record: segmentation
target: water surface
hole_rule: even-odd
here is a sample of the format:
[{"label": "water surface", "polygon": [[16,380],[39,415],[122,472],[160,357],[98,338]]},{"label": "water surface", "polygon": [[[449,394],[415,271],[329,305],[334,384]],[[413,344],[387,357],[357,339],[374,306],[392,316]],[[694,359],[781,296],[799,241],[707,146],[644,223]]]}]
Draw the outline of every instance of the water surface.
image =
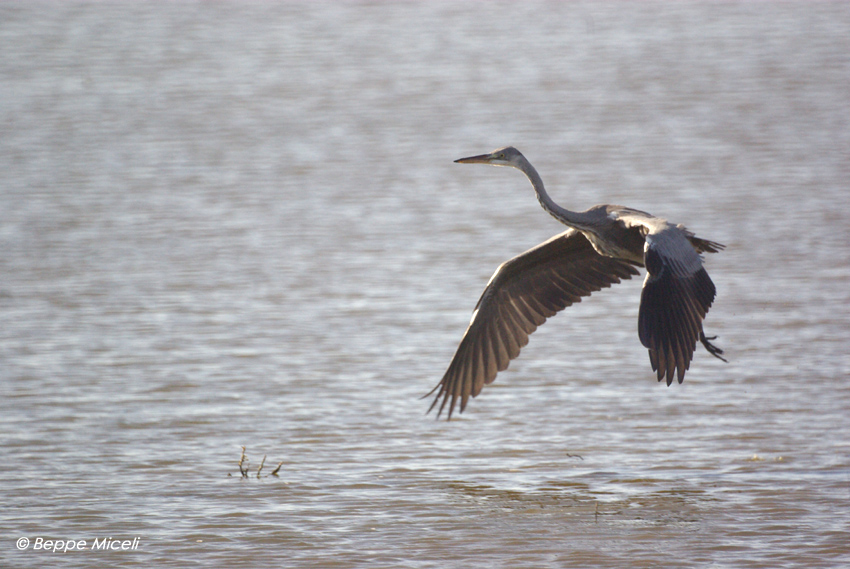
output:
[{"label": "water surface", "polygon": [[[811,3],[251,4],[4,4],[0,9],[0,443],[3,453],[0,564],[4,566],[227,567],[837,567],[850,564],[850,402],[848,341],[850,162],[850,8],[846,3]],[[541,327],[517,361],[450,423],[433,421],[420,397],[440,379],[488,277],[499,263],[562,230],[538,205],[523,175],[504,169],[454,165],[451,160],[509,144],[519,147],[539,169],[557,202],[578,210],[600,202],[618,203],[662,215],[728,247],[705,261],[719,292],[705,325],[731,361],[726,365],[700,350],[683,385],[657,384],[635,330],[641,278],[601,292]],[[55,553],[15,548],[18,539],[141,539],[137,550]],[[241,478],[237,464],[244,445],[250,477]]]}]

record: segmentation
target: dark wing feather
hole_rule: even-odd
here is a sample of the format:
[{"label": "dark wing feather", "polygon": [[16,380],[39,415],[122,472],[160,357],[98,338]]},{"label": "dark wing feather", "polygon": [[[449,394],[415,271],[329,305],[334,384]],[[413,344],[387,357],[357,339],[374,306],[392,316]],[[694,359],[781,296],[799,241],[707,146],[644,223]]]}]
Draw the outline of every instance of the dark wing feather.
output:
[{"label": "dark wing feather", "polygon": [[464,410],[470,396],[477,396],[484,385],[492,382],[499,371],[504,370],[528,342],[530,335],[551,316],[593,292],[639,274],[634,266],[625,261],[599,255],[581,232],[571,229],[503,263],[494,273],[477,304],[470,323],[445,374],[439,383],[428,395],[437,392],[429,412],[440,402],[438,418],[448,403],[448,419],[460,399],[460,412]]},{"label": "dark wing feather", "polygon": [[679,228],[666,224],[652,226],[646,238],[645,263],[648,272],[642,292],[638,326],[641,343],[648,348],[651,365],[660,381],[666,377],[667,384],[671,385],[674,375],[681,384],[692,359],[697,340],[701,341],[712,354],[719,358],[722,351],[709,343],[703,332],[702,323],[715,297],[716,291],[715,286],[702,265],[702,261],[695,247],[702,251],[715,252],[724,246],[709,241],[699,240],[694,244],[694,238]]}]

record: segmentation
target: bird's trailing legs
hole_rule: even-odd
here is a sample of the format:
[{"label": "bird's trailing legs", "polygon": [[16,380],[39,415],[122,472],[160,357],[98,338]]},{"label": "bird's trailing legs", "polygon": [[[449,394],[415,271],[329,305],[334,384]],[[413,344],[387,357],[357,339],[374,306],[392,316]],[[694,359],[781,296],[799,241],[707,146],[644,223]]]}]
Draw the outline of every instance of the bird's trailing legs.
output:
[{"label": "bird's trailing legs", "polygon": [[720,354],[724,353],[722,349],[712,344],[711,344],[709,340],[713,340],[717,338],[717,336],[707,337],[705,335],[701,330],[699,339],[706,349],[710,354],[727,363],[729,362]]}]

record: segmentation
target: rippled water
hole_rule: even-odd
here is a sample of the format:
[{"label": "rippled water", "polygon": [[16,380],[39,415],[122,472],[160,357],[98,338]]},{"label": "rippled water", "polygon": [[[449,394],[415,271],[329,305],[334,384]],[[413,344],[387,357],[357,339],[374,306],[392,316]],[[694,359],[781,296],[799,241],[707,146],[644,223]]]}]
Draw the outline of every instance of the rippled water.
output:
[{"label": "rippled water", "polygon": [[[158,567],[837,567],[850,564],[850,368],[848,316],[850,297],[850,4],[804,3],[498,3],[0,4],[0,444],[3,452],[0,566],[63,566]],[[604,291],[541,327],[519,359],[455,421],[435,422],[420,397],[439,381],[489,274],[499,263],[562,229],[538,207],[528,184],[517,171],[452,164],[452,159],[515,144],[537,165],[557,202],[578,210],[600,202],[620,203],[665,216],[728,248],[706,262],[720,293],[705,325],[731,359],[726,365],[699,351],[683,386],[657,384],[635,330],[641,279]],[[88,550],[54,553],[34,549],[38,540],[87,540]],[[95,551],[92,540],[137,538],[135,550]],[[242,445],[246,447],[248,479],[238,472]]]}]

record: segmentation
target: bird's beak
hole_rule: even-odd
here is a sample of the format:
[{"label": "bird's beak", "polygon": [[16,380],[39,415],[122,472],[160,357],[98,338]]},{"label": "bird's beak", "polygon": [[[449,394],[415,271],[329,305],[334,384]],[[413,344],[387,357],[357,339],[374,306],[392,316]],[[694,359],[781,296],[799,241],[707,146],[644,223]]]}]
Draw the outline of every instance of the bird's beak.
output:
[{"label": "bird's beak", "polygon": [[477,163],[490,164],[491,154],[484,154],[482,155],[472,156],[455,160],[455,163],[469,164],[470,163]]}]

